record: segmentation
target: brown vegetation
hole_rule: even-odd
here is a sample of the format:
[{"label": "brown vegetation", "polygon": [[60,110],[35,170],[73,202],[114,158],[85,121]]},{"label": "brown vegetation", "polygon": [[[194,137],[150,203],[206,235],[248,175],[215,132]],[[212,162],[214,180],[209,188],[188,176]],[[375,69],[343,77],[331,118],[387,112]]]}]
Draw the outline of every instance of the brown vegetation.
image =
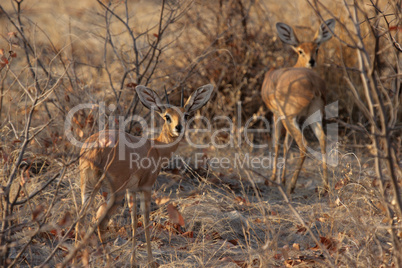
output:
[{"label": "brown vegetation", "polygon": [[[94,233],[81,250],[75,250],[81,242],[74,230],[76,223],[85,217],[87,223],[96,215],[81,210],[78,164],[80,147],[73,145],[72,140],[83,141],[101,128],[112,128],[132,115],[142,115],[149,123],[153,119],[142,107],[133,89],[141,83],[162,93],[165,86],[174,105],[178,105],[182,87],[186,98],[198,86],[210,83],[216,88],[210,101],[199,114],[211,119],[211,131],[205,131],[206,121],[196,120],[189,126],[195,129],[178,148],[178,156],[162,172],[155,184],[151,208],[151,227],[138,224],[137,245],[132,247],[129,201],[108,226],[113,240],[106,243],[115,267],[130,266],[130,259],[135,249],[140,266],[147,266],[144,228],[150,228],[152,252],[157,263],[165,267],[313,267],[341,266],[360,267],[402,267],[402,238],[401,103],[400,69],[402,20],[399,1],[332,1],[328,0],[284,1],[258,0],[180,1],[45,1],[12,0],[0,3],[0,191],[0,267],[71,266],[99,267],[105,263],[104,251]],[[264,74],[270,69],[294,65],[298,56],[279,40],[274,25],[280,21],[293,26],[300,41],[310,40],[320,23],[332,17],[336,20],[334,37],[320,48],[317,72],[327,83],[327,103],[338,102],[337,114],[326,121],[328,127],[337,124],[338,140],[330,140],[330,159],[339,161],[329,168],[329,192],[323,196],[317,191],[322,175],[321,162],[308,155],[293,195],[287,196],[279,184],[264,185],[272,170],[261,165],[241,166],[248,161],[272,160],[271,148],[259,149],[246,144],[247,138],[257,145],[269,144],[271,133],[243,133],[246,122],[255,129],[264,127],[264,118],[271,120],[271,114],[262,102],[260,92]],[[138,121],[127,121],[125,130],[133,135],[147,134]],[[298,148],[294,146],[289,150],[288,175],[294,170]],[[214,159],[229,161],[224,166],[216,167]],[[87,104],[86,108],[72,112],[79,104]],[[309,132],[305,132],[306,140],[315,140]],[[195,149],[189,142],[206,145]],[[217,116],[228,116],[231,121],[221,119]],[[94,203],[99,204],[103,201],[98,196]]]}]

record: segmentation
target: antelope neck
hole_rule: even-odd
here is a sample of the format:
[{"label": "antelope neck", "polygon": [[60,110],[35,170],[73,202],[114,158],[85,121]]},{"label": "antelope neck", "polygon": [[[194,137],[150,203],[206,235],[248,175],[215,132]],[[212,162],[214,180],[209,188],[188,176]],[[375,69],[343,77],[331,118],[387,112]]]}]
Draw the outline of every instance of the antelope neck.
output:
[{"label": "antelope neck", "polygon": [[168,130],[168,126],[164,125],[160,134],[158,138],[154,139],[156,145],[165,145],[158,148],[159,153],[160,157],[170,157],[170,154],[176,150],[180,141],[177,140],[181,138],[181,136],[175,137],[171,136],[169,131]]},{"label": "antelope neck", "polygon": [[299,59],[293,67],[294,68],[305,68],[312,69],[312,67],[306,67],[306,64],[301,60],[300,62]]}]

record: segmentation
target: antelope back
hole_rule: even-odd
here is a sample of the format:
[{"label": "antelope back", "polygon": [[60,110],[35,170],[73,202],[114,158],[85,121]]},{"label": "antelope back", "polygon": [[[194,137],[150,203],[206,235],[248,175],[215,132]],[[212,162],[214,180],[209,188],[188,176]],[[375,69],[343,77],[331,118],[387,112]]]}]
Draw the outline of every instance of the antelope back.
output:
[{"label": "antelope back", "polygon": [[325,101],[325,91],[326,89],[324,80],[320,78],[318,74],[311,69],[303,68],[284,68],[272,71],[267,73],[262,86],[261,96],[268,108],[278,116],[290,116],[303,115],[303,114],[314,99],[321,99]]}]

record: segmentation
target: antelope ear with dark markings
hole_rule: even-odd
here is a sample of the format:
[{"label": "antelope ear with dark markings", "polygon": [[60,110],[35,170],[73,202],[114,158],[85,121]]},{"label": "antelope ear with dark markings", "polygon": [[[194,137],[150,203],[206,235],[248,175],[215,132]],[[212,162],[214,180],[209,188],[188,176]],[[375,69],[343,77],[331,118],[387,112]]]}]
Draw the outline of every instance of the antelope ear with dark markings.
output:
[{"label": "antelope ear with dark markings", "polygon": [[189,98],[184,106],[184,111],[188,113],[192,113],[201,108],[208,102],[210,98],[213,91],[213,85],[209,84],[207,84],[197,89]]},{"label": "antelope ear with dark markings", "polygon": [[285,43],[291,45],[292,47],[296,47],[299,46],[300,43],[298,39],[291,26],[288,25],[284,23],[278,22],[276,25],[277,30],[279,38]]},{"label": "antelope ear with dark markings", "polygon": [[165,105],[163,105],[160,98],[155,91],[151,89],[141,85],[139,85],[135,89],[137,93],[140,100],[144,106],[151,110],[151,109],[155,109],[159,114],[163,114],[164,113],[166,109]]},{"label": "antelope ear with dark markings", "polygon": [[333,33],[335,28],[335,19],[329,19],[322,23],[315,36],[314,41],[316,44],[320,45],[325,42],[332,38]]}]

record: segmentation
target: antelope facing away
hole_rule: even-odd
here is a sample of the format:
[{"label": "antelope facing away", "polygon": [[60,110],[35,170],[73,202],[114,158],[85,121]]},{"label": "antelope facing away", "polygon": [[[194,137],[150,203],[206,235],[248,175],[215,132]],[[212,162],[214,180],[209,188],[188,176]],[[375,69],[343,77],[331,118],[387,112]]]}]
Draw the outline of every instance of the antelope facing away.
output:
[{"label": "antelope facing away", "polygon": [[[282,127],[285,126],[286,134],[283,151],[285,159],[281,181],[285,184],[286,154],[290,135],[294,138],[300,150],[300,157],[298,161],[297,166],[287,190],[288,193],[293,193],[298,176],[306,156],[306,152],[308,147],[297,122],[298,118],[303,116],[307,117],[319,111],[322,117],[324,116],[325,98],[325,81],[318,76],[312,69],[316,64],[316,60],[319,46],[330,39],[335,26],[335,19],[330,19],[322,23],[315,36],[314,41],[301,43],[298,40],[292,28],[284,23],[277,23],[276,26],[279,37],[283,42],[290,45],[298,54],[298,59],[296,63],[293,67],[277,69],[267,72],[264,78],[261,94],[262,98],[266,105],[273,113],[274,127],[275,131],[274,144],[275,151],[273,173],[271,179],[275,181],[277,170],[277,163],[279,148],[279,143]],[[323,129],[322,122],[314,122],[310,125],[319,142],[322,156],[324,188],[328,188],[328,175],[326,163],[326,136]]]},{"label": "antelope facing away", "polygon": [[[198,88],[183,106],[183,92],[182,95],[181,108],[162,104],[161,100],[155,91],[144,86],[137,86],[136,91],[142,104],[149,109],[154,109],[165,121],[159,137],[151,140],[143,137],[133,136],[121,130],[105,130],[93,135],[87,139],[81,151],[79,166],[81,181],[80,185],[83,206],[102,188],[108,193],[107,202],[98,209],[96,216],[98,220],[98,232],[100,240],[104,244],[106,228],[109,220],[121,202],[127,190],[131,191],[135,201],[135,192],[143,192],[142,206],[144,218],[144,225],[149,265],[154,265],[152,255],[149,230],[149,220],[151,196],[151,189],[156,180],[161,168],[162,163],[161,159],[169,159],[177,147],[184,134],[187,116],[202,107],[208,102],[214,87],[209,84]],[[137,218],[134,214],[133,232],[135,237],[135,229],[137,225]],[[136,211],[136,204],[133,209]]]}]

